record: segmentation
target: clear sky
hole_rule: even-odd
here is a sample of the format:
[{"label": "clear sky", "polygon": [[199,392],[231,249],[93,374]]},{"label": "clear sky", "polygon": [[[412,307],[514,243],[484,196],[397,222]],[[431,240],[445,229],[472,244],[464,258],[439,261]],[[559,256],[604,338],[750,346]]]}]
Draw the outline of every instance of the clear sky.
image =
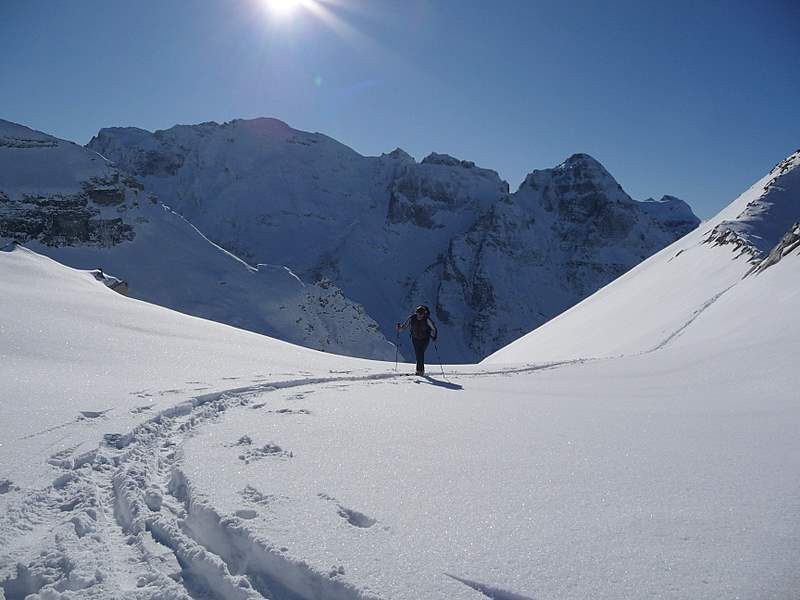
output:
[{"label": "clear sky", "polygon": [[642,1],[434,0],[309,0],[285,13],[259,0],[0,0],[0,117],[85,144],[100,127],[130,125],[152,130],[179,124],[273,115],[300,129],[328,134],[363,154],[375,155],[401,147],[420,160],[431,151],[445,152],[497,170],[515,190],[528,171],[555,166],[574,152],[587,152],[602,162],[635,199],[672,194],[687,200],[701,217],[710,216],[800,145],[800,2],[793,0],[657,2]]}]

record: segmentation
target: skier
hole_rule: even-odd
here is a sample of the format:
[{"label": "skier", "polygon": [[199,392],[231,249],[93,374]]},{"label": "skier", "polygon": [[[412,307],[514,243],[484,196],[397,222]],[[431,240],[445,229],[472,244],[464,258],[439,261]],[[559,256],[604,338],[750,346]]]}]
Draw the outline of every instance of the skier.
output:
[{"label": "skier", "polygon": [[416,308],[415,312],[406,319],[404,323],[397,323],[396,327],[398,332],[404,329],[410,328],[411,338],[414,348],[416,356],[416,375],[424,375],[424,357],[425,351],[431,339],[436,340],[438,332],[436,327],[430,318],[430,311],[427,306],[421,305]]}]

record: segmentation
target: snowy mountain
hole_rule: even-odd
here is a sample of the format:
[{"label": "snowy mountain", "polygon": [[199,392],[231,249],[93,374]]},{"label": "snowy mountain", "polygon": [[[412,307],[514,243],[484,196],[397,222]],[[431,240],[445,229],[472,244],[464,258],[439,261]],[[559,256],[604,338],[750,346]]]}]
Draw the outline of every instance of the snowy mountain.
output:
[{"label": "snowy mountain", "polygon": [[13,240],[69,265],[85,269],[98,267],[126,281],[129,295],[198,316],[278,337],[296,343],[336,353],[394,358],[394,350],[360,306],[348,300],[332,282],[322,279],[309,286],[287,268],[263,264],[253,267],[207,240],[198,230],[148,192],[138,180],[115,167],[93,151],[7,121],[0,121],[0,246]]},{"label": "snowy mountain", "polygon": [[599,163],[586,154],[577,154],[555,168],[531,173],[515,194],[495,204],[479,218],[467,232],[451,240],[447,253],[416,282],[412,295],[434,296],[440,319],[458,330],[476,357],[483,357],[557,315],[606,283],[610,282],[659,249],[696,227],[698,220],[683,201],[668,196],[659,201],[635,202]]},{"label": "snowy mountain", "polygon": [[[692,239],[698,242],[670,261],[675,246],[622,277],[644,283],[608,286],[594,296],[628,314],[604,313],[615,321],[604,341],[592,328],[565,327],[574,355],[559,338],[518,348],[510,358],[524,363],[447,367],[445,376],[415,378],[394,371],[394,364],[324,354],[128,298],[112,291],[92,272],[74,270],[22,247],[0,253],[0,409],[0,598],[7,600],[150,600],[487,599],[792,598],[800,588],[798,498],[800,490],[800,378],[795,362],[800,348],[798,227],[789,228],[765,261],[707,239],[716,224],[736,222],[747,208],[772,224],[772,209],[796,197],[795,158],[782,175],[768,178]],[[645,349],[659,325],[632,310],[642,304],[665,324],[686,317],[683,276],[709,294],[727,273],[735,284],[668,343],[639,354],[631,328],[642,326]],[[631,355],[582,361],[584,336],[597,351],[627,346]],[[563,356],[559,362],[534,362],[535,354]],[[755,237],[763,231],[752,218],[753,228],[735,227]]]},{"label": "snowy mountain", "polygon": [[88,146],[129,172],[216,243],[252,262],[268,261],[287,265],[304,280],[315,281],[324,276],[341,288],[346,296],[362,305],[388,338],[394,337],[393,325],[418,303],[430,304],[442,329],[441,349],[446,361],[476,361],[556,315],[692,229],[699,222],[685,203],[669,196],[658,202],[635,202],[597,161],[586,155],[575,155],[554,169],[533,172],[514,195],[495,172],[447,155],[433,153],[419,163],[400,149],[378,157],[365,157],[325,135],[298,131],[273,118],[174,127],[153,133],[133,128],[103,128]]},{"label": "snowy mountain", "polygon": [[[770,172],[718,214],[694,231],[645,261],[609,285],[543,326],[487,358],[485,363],[503,363],[562,359],[580,357],[601,357],[647,353],[675,343],[678,338],[689,337],[697,324],[722,311],[718,306],[725,296],[735,296],[743,288],[752,289],[759,275],[786,256],[796,257],[798,228],[800,221],[800,150],[781,162]],[[739,329],[742,317],[730,312],[723,329]],[[753,305],[750,319],[763,312]],[[669,303],[655,300],[669,298]]]}]

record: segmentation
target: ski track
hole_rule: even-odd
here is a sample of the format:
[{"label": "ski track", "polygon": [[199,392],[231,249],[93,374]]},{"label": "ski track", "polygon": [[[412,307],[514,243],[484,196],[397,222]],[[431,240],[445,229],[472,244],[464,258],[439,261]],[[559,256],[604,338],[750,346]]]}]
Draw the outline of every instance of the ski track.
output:
[{"label": "ski track", "polygon": [[[56,453],[46,461],[60,472],[49,487],[27,491],[9,499],[0,523],[0,599],[23,600],[32,593],[37,598],[56,598],[60,592],[78,592],[81,598],[100,599],[111,597],[137,600],[242,599],[305,600],[322,597],[334,600],[367,600],[372,598],[331,573],[316,572],[305,563],[284,555],[284,548],[276,548],[247,529],[246,522],[253,517],[252,511],[241,510],[232,515],[220,515],[192,486],[182,470],[181,443],[205,423],[223,417],[226,411],[264,406],[250,402],[266,393],[303,386],[344,387],[357,382],[380,383],[404,377],[406,373],[390,372],[376,374],[302,378],[260,383],[199,395],[172,406],[147,419],[126,434],[106,434],[97,448],[75,455],[76,448]],[[505,376],[583,363],[579,360],[459,374],[459,377]],[[332,498],[341,517],[357,527],[371,527],[375,520],[340,504]],[[253,488],[251,495],[269,502],[270,496]],[[5,493],[19,490],[9,482],[3,482]],[[76,422],[74,421],[32,435],[41,435]],[[515,598],[519,596],[489,595],[498,598]]]},{"label": "ski track", "polygon": [[737,284],[733,284],[710,298],[694,311],[689,319],[658,344],[649,350],[642,352],[642,354],[648,354],[664,348],[675,339],[681,335],[698,317],[715,303],[721,297]]}]

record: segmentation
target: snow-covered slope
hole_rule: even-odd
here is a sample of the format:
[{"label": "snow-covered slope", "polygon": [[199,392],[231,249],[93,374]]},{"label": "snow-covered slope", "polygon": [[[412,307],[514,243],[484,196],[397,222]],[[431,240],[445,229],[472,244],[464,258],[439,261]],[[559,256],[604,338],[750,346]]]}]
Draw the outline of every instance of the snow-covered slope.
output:
[{"label": "snow-covered slope", "polygon": [[[698,317],[684,335],[656,352],[613,359],[513,366],[447,367],[447,379],[402,377],[391,365],[323,354],[133,300],[112,292],[90,272],[77,272],[22,248],[0,253],[0,410],[0,598],[36,600],[343,599],[556,599],[792,598],[799,588],[800,403],[798,397],[800,261],[795,248],[765,270],[742,281]],[[667,308],[671,297],[652,299]]]},{"label": "snow-covered slope", "polygon": [[332,282],[323,280],[314,285],[305,284],[288,269],[264,264],[254,268],[207,240],[199,231],[145,190],[141,183],[89,149],[4,121],[0,121],[0,245],[13,239],[71,266],[82,268],[100,268],[127,281],[129,295],[198,316],[223,322],[322,350],[354,355],[394,358],[394,350],[360,306],[349,301]]},{"label": "snow-covered slope", "polygon": [[153,133],[133,128],[103,128],[88,146],[138,177],[144,185],[220,245],[250,260],[283,263],[307,281],[327,276],[376,320],[387,337],[394,337],[393,325],[418,303],[430,304],[442,328],[441,349],[446,361],[475,361],[561,312],[694,227],[699,222],[683,202],[674,198],[642,203],[633,201],[599,163],[585,155],[576,155],[554,169],[533,172],[514,195],[495,172],[443,154],[431,154],[419,163],[400,149],[380,157],[364,157],[327,136],[295,130],[273,118],[174,127]]},{"label": "snow-covered slope", "polygon": [[[716,216],[691,233],[658,253],[573,308],[486,359],[487,364],[637,354],[661,348],[692,331],[696,319],[707,311],[715,313],[717,302],[755,275],[745,276],[775,263],[777,258],[796,249],[792,236],[800,220],[800,150],[788,157]],[[739,318],[730,315],[732,327],[739,326]]]}]

